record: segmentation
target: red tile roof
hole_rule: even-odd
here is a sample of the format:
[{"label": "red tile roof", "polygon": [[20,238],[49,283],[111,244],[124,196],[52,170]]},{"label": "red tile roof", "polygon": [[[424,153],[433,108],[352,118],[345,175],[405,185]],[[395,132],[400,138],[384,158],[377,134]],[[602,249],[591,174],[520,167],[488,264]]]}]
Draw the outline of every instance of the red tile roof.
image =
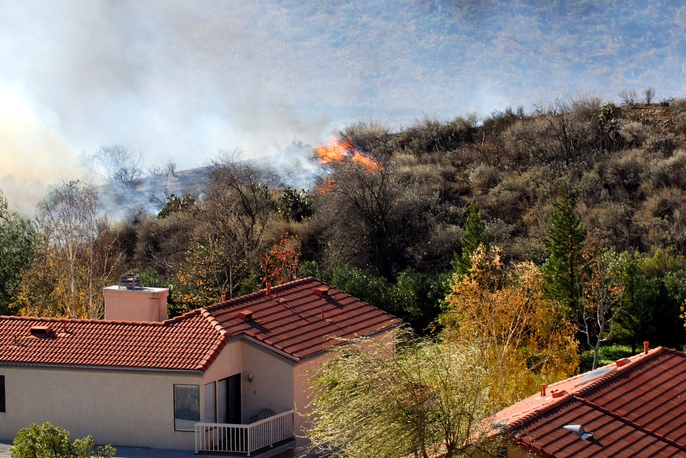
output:
[{"label": "red tile roof", "polygon": [[[272,288],[270,297],[263,291],[194,311],[164,322],[151,323],[116,321],[21,317],[0,317],[0,364],[30,364],[188,370],[206,370],[229,339],[243,337],[254,339],[296,361],[318,353],[339,342],[332,338],[339,337],[347,339],[370,335],[400,325],[400,320],[380,310],[311,278],[307,278]],[[319,296],[312,291],[316,288],[328,289],[328,295]]]},{"label": "red tile roof", "polygon": [[[587,457],[634,456],[659,457],[686,456],[686,353],[659,348],[634,357],[564,381],[549,387],[545,396],[537,394],[498,413],[495,420],[506,424],[505,433],[518,445],[541,457]],[[581,424],[587,432],[593,432],[593,438],[583,440],[575,434],[561,427],[567,424]],[[552,389],[563,395],[556,398],[551,395]]]},{"label": "red tile roof", "polygon": [[[350,339],[370,335],[402,325],[401,320],[366,303],[333,288],[313,278],[306,278],[271,288],[269,296],[265,290],[208,307],[207,310],[231,336],[241,335],[249,337],[284,353],[296,360],[309,357],[341,342],[341,339]],[[246,311],[252,312],[252,318],[245,320],[236,315]]]},{"label": "red tile roof", "polygon": [[[190,370],[205,370],[228,339],[226,334],[206,312],[201,309],[170,320],[158,323],[23,317],[0,317],[0,363],[65,365]],[[31,328],[47,327],[52,331],[44,336],[32,335]]]}]

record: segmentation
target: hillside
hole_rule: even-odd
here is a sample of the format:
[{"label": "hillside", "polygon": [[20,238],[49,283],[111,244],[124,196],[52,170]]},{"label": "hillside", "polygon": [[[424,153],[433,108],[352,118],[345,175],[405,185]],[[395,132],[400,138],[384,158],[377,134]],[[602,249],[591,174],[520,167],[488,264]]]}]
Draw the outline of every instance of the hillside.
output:
[{"label": "hillside", "polygon": [[[573,201],[591,237],[604,246],[619,250],[636,249],[644,253],[658,247],[673,247],[682,253],[686,247],[686,208],[683,203],[686,171],[686,102],[670,101],[659,104],[602,104],[596,99],[588,98],[557,103],[526,114],[521,110],[497,113],[480,123],[472,119],[459,118],[447,123],[426,119],[398,133],[390,133],[377,126],[359,125],[349,128],[347,133],[359,149],[388,163],[391,169],[406,174],[407,186],[416,186],[419,194],[429,192],[421,186],[430,186],[438,195],[435,203],[445,209],[464,209],[473,198],[481,208],[494,243],[500,245],[508,258],[541,262],[545,255],[540,244],[554,201],[561,192],[567,194]],[[463,222],[458,213],[443,222],[458,234]]]},{"label": "hillside", "polygon": [[[683,253],[686,249],[686,206],[683,202],[686,189],[686,102],[680,99],[656,104],[637,103],[614,106],[589,97],[541,107],[531,113],[508,109],[480,121],[474,118],[459,118],[445,123],[428,117],[401,131],[392,131],[383,125],[360,123],[347,127],[339,136],[349,144],[348,157],[353,150],[384,165],[383,175],[388,177],[387,183],[402,189],[389,204],[408,230],[393,248],[395,259],[385,271],[390,278],[409,266],[425,272],[447,269],[454,252],[459,251],[459,240],[469,202],[474,198],[482,211],[494,244],[502,247],[505,259],[543,261],[546,255],[540,241],[546,229],[553,202],[562,192],[571,198],[591,237],[603,246],[620,251],[634,249],[647,254],[651,249],[672,247]],[[316,164],[314,147],[295,143],[279,157],[245,162],[263,171],[261,182],[278,193],[286,185],[313,191],[314,216],[298,227],[307,254],[326,265],[329,254],[321,248],[328,231],[327,207],[340,211],[340,207],[325,190],[345,162]],[[206,167],[146,178],[136,188],[110,186],[102,189],[103,200],[108,207],[126,209],[120,216],[139,208],[155,215],[165,205],[165,195],[187,193],[202,198],[210,183]],[[372,273],[380,273],[379,266],[349,253],[341,259]],[[353,236],[358,216],[350,214],[348,235]],[[337,251],[334,257],[339,262],[343,253]],[[412,210],[408,215],[400,207]]]}]

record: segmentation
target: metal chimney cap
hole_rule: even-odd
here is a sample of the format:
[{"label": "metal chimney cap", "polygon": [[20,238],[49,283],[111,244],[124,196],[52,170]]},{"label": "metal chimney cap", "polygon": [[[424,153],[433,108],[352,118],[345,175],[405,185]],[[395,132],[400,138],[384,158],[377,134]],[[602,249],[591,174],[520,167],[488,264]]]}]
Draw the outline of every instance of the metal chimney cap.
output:
[{"label": "metal chimney cap", "polygon": [[124,287],[127,289],[135,289],[143,287],[141,281],[140,274],[132,274],[128,273],[130,274],[125,274],[120,276],[119,286],[120,288]]}]

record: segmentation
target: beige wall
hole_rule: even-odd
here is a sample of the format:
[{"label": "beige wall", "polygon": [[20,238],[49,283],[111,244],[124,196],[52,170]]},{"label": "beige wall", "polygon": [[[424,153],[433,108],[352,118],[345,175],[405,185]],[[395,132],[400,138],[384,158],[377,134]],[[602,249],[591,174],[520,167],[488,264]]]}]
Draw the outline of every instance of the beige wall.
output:
[{"label": "beige wall", "polygon": [[[205,373],[202,380],[201,395],[201,422],[207,422],[212,423],[218,421],[217,412],[219,399],[221,395],[218,392],[219,388],[217,382],[234,375],[242,373],[242,343],[238,340],[227,343],[227,344],[222,350]],[[212,399],[213,406],[208,409],[214,412],[215,418],[207,418],[207,403],[205,385],[212,383],[215,382],[213,400]]]},{"label": "beige wall", "polygon": [[241,341],[237,340],[228,343],[212,363],[203,376],[203,384],[217,381],[242,372],[242,346]]},{"label": "beige wall", "polygon": [[300,362],[295,369],[295,377],[294,402],[296,414],[294,420],[294,429],[296,433],[296,446],[301,447],[307,444],[309,441],[303,438],[306,416],[309,410],[308,407],[311,397],[311,380],[318,375],[319,370],[326,361],[332,357],[332,353],[325,353]]},{"label": "beige wall", "polygon": [[174,384],[202,385],[202,373],[187,373],[164,371],[141,371],[0,366],[0,375],[5,375],[6,413],[0,413],[0,439],[12,440],[19,429],[34,423],[41,424],[47,421],[69,431],[73,439],[92,435],[96,443],[103,444],[194,450],[194,433],[174,431]]},{"label": "beige wall", "polygon": [[[294,401],[294,369],[295,363],[281,356],[246,339],[242,339],[242,358],[243,362],[242,385],[243,409],[242,407],[243,423],[249,423],[252,417],[256,415],[262,410],[266,408],[278,413],[293,409]],[[247,374],[253,374],[253,381],[248,383]]]},{"label": "beige wall", "polygon": [[[227,344],[206,372],[152,371],[63,368],[42,368],[26,366],[0,366],[0,375],[5,375],[6,413],[0,413],[0,439],[12,440],[20,428],[48,421],[69,431],[74,439],[91,435],[98,444],[194,450],[194,432],[174,431],[174,384],[198,385],[201,399],[200,406],[201,422],[205,420],[204,385],[241,373],[242,417],[243,424],[250,423],[252,417],[267,408],[279,413],[292,409],[302,413],[306,411],[311,378],[330,355],[326,353],[296,363],[247,339],[240,339]],[[296,413],[294,428],[299,436],[304,418]],[[394,333],[383,333],[374,339],[386,342]],[[248,374],[253,374],[253,382],[248,382]]]},{"label": "beige wall", "polygon": [[[242,424],[248,424],[262,409],[270,409],[276,413],[280,413],[293,408],[293,362],[247,339],[240,339],[228,343],[206,372],[202,379],[203,386],[237,374],[241,374],[241,404]],[[204,408],[206,402],[203,389],[201,395],[201,421],[205,421]],[[251,383],[248,379],[248,373],[254,375]]]}]

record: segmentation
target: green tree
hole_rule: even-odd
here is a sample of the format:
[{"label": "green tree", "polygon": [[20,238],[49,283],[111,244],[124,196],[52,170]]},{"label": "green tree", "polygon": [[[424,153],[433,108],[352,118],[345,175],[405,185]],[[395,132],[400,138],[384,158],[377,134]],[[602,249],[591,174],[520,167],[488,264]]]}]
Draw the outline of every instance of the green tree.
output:
[{"label": "green tree", "polygon": [[304,219],[312,215],[313,211],[313,206],[312,202],[313,198],[311,191],[302,190],[298,191],[287,185],[283,190],[277,204],[277,211],[288,221],[300,222]]},{"label": "green tree", "polygon": [[[372,305],[395,315],[411,326],[414,331],[420,334],[427,334],[433,330],[436,319],[440,313],[443,301],[449,289],[450,277],[448,273],[429,274],[418,272],[410,268],[406,269],[399,274],[395,283],[390,283],[383,277],[365,274],[362,270],[344,265],[340,265],[334,268],[332,277],[326,280],[329,284]],[[307,272],[316,273],[316,264],[309,263]]]},{"label": "green tree", "polygon": [[18,292],[24,272],[31,267],[34,262],[39,246],[39,236],[37,228],[33,221],[23,218],[15,212],[9,210],[7,201],[0,190],[0,314],[8,314],[16,312],[11,305]]},{"label": "green tree", "polygon": [[453,267],[456,273],[460,275],[464,275],[468,273],[471,267],[471,256],[481,244],[487,252],[490,248],[490,236],[486,228],[481,212],[474,198],[470,203],[466,222],[464,232],[461,238],[461,254],[453,259]]},{"label": "green tree", "polygon": [[603,250],[591,239],[582,250],[583,268],[580,273],[580,295],[579,302],[574,314],[581,334],[585,337],[586,344],[593,352],[594,356],[592,369],[596,369],[598,362],[598,356],[600,345],[612,339],[617,330],[616,322],[622,310],[625,286],[621,280],[620,266],[617,255],[612,252]]},{"label": "green tree", "polygon": [[186,254],[186,258],[173,278],[173,288],[178,302],[169,310],[172,316],[212,304],[220,301],[222,296],[232,292],[234,288],[233,270],[234,266],[224,250],[225,245],[213,238],[198,241],[192,245]]},{"label": "green tree", "polygon": [[71,442],[69,432],[61,428],[54,426],[47,421],[40,426],[32,424],[27,428],[23,428],[19,431],[10,448],[12,458],[88,458],[92,457],[105,458],[112,458],[116,453],[116,449],[109,445],[97,447],[91,436]]},{"label": "green tree", "polygon": [[549,225],[543,243],[549,254],[549,258],[544,265],[542,270],[545,276],[547,292],[551,297],[560,301],[567,306],[570,311],[574,310],[580,297],[579,280],[579,267],[582,263],[582,251],[586,237],[586,231],[579,217],[574,210],[572,203],[566,195],[561,195],[554,204],[554,210],[551,215]]},{"label": "green tree", "polygon": [[164,218],[175,212],[180,212],[190,207],[192,207],[195,202],[195,198],[193,195],[185,193],[180,197],[173,193],[166,196],[166,202],[164,206],[157,216],[159,219]]},{"label": "green tree", "polygon": [[642,341],[648,340],[650,335],[655,331],[653,319],[653,313],[657,301],[661,299],[662,278],[646,275],[644,268],[645,259],[638,253],[623,252],[618,257],[618,276],[624,287],[622,313],[618,315],[616,322],[616,333],[618,341],[630,344],[632,348],[632,354],[634,354]]},{"label": "green tree", "polygon": [[428,274],[408,268],[400,273],[395,284],[390,288],[389,295],[396,308],[391,312],[401,318],[404,322],[409,323],[416,333],[422,335],[432,332],[435,328],[436,321],[441,311],[441,307],[450,288],[451,275],[447,272],[435,274]]},{"label": "green tree", "polygon": [[385,278],[366,274],[360,269],[341,264],[335,267],[330,281],[330,285],[341,290],[374,306],[393,313],[394,305],[389,296],[389,283]]},{"label": "green tree", "polygon": [[430,456],[459,457],[473,456],[479,450],[494,447],[494,443],[485,440],[488,427],[484,421],[498,409],[490,397],[486,381],[487,369],[481,352],[477,347],[454,343],[438,343],[428,340],[419,340],[401,332],[394,345],[365,341],[337,347],[332,358],[324,367],[320,376],[316,378],[313,386],[307,433],[314,452],[334,457],[393,457],[413,455],[426,458]]},{"label": "green tree", "polygon": [[686,298],[686,257],[671,248],[653,250],[652,255],[642,257],[639,266],[639,274],[645,277],[648,284],[652,286],[645,307],[650,309],[650,321],[649,332],[644,340],[648,340],[652,343],[676,348],[686,343],[686,331],[675,318],[680,314],[680,308]]}]

